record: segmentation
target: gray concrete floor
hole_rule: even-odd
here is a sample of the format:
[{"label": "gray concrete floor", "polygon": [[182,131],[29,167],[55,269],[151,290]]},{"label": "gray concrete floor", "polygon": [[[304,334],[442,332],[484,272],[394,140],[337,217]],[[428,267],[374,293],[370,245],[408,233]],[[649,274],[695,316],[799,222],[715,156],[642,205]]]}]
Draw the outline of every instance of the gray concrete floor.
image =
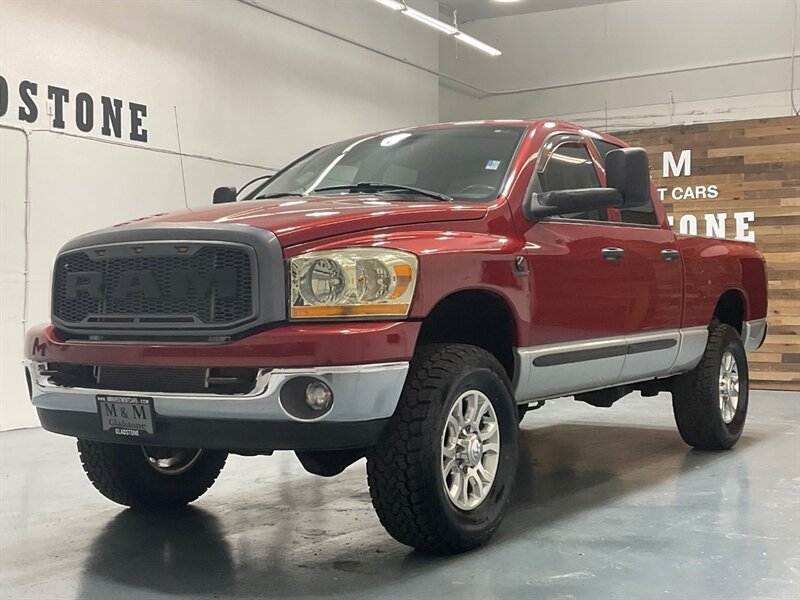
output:
[{"label": "gray concrete floor", "polygon": [[323,479],[306,474],[290,452],[255,458],[231,457],[217,484],[187,512],[174,516],[143,515],[122,509],[99,496],[83,475],[72,440],[35,429],[1,433],[0,597],[6,598],[431,598],[631,598],[793,598],[800,598],[800,394],[754,392],[744,437],[733,451],[720,453],[691,452],[680,440],[672,420],[669,396],[624,399],[611,409],[599,409],[563,399],[525,417],[521,439],[521,458],[516,490],[506,521],[489,546],[466,555],[446,558],[425,557],[393,541],[382,529],[370,506],[362,460],[337,478]]}]

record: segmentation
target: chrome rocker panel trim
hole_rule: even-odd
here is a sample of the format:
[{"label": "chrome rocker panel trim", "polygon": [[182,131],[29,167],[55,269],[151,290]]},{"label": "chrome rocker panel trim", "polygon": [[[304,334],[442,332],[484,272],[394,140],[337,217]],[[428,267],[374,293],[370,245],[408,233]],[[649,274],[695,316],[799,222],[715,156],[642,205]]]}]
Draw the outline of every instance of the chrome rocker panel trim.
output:
[{"label": "chrome rocker panel trim", "polygon": [[705,326],[686,328],[546,345],[517,349],[514,388],[515,399],[519,403],[553,398],[670,376],[692,370],[700,361],[707,342],[708,330]]}]

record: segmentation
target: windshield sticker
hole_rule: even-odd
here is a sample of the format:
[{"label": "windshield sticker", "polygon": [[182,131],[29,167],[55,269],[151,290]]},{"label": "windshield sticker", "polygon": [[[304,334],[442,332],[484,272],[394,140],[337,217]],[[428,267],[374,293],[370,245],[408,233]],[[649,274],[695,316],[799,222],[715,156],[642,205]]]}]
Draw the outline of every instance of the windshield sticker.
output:
[{"label": "windshield sticker", "polygon": [[486,165],[485,170],[497,170],[502,162],[499,160],[489,160]]}]

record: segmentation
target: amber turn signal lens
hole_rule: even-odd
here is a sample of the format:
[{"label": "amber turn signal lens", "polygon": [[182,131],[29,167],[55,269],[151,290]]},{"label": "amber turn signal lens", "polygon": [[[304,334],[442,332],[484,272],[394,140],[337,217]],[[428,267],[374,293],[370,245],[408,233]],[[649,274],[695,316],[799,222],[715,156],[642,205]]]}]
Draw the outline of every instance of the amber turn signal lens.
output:
[{"label": "amber turn signal lens", "polygon": [[405,264],[398,265],[394,265],[393,269],[397,280],[396,288],[389,298],[394,299],[401,297],[412,283],[413,279],[413,272],[410,266]]},{"label": "amber turn signal lens", "polygon": [[291,308],[291,314],[292,318],[316,318],[337,317],[380,316],[405,316],[408,310],[408,304],[365,304],[359,305],[317,306],[296,306]]}]

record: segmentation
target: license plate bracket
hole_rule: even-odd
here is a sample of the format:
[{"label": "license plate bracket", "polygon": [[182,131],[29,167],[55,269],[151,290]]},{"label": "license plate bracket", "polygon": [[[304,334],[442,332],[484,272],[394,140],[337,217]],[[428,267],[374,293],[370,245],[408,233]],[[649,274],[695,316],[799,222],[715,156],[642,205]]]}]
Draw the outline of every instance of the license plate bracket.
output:
[{"label": "license plate bracket", "polygon": [[109,431],[116,436],[122,437],[145,438],[152,438],[155,434],[155,412],[152,398],[146,397],[99,394],[95,397],[103,431]]}]

